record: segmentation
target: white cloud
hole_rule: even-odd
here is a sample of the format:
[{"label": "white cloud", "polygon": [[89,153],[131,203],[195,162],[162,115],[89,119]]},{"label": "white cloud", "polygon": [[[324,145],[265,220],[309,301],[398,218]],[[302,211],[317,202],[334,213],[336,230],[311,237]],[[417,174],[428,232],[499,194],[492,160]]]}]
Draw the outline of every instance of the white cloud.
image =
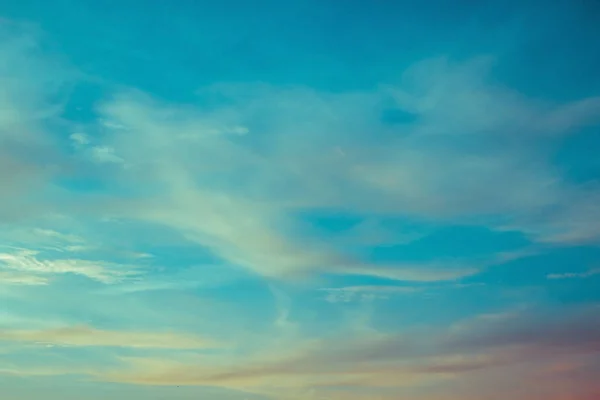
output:
[{"label": "white cloud", "polygon": [[[3,226],[0,230],[0,240],[3,244],[0,245],[0,253],[4,248],[13,253],[22,251],[25,249],[34,249],[39,252],[66,253],[77,253],[81,254],[91,251],[99,246],[93,245],[80,234],[85,232],[78,231],[73,223],[68,229],[64,223],[68,221],[58,221],[52,218],[35,218],[33,226],[44,226],[42,227],[33,227],[25,223],[15,223]],[[52,225],[55,229],[47,228]]]},{"label": "white cloud", "polygon": [[448,263],[448,265],[440,264],[428,264],[424,264],[379,266],[369,265],[341,268],[342,273],[358,275],[372,276],[400,281],[426,282],[447,281],[453,281],[476,274],[481,270],[474,267],[457,266],[452,263]]},{"label": "white cloud", "polygon": [[566,193],[564,202],[548,212],[534,213],[524,218],[520,228],[538,237],[541,242],[552,244],[564,245],[597,243],[600,238],[600,224],[595,223],[600,219],[600,188],[596,183],[575,188]]},{"label": "white cloud", "polygon": [[[99,107],[97,118],[106,135],[95,139],[77,131],[70,138],[88,158],[98,163],[120,163],[129,168],[102,169],[100,178],[142,195],[78,206],[97,217],[111,215],[154,223],[175,230],[229,262],[268,276],[286,277],[323,272],[366,274],[393,279],[424,281],[456,279],[476,273],[476,269],[421,266],[373,266],[344,254],[342,242],[328,243],[307,236],[299,214],[308,210],[340,210],[383,218],[392,215],[447,221],[475,219],[492,225],[512,223],[540,240],[569,241],[597,240],[600,234],[589,222],[596,209],[587,199],[591,189],[571,186],[550,163],[542,149],[550,137],[596,121],[599,101],[595,97],[567,104],[552,104],[529,99],[514,91],[490,83],[487,76],[493,59],[482,57],[460,64],[442,58],[419,62],[404,72],[401,82],[369,92],[327,93],[300,87],[275,88],[268,85],[215,85],[198,93],[205,101],[215,94],[229,100],[220,104],[167,104],[135,91],[117,94]],[[2,216],[13,217],[26,192],[34,189],[42,194],[50,179],[43,159],[16,157],[24,147],[28,154],[60,154],[41,123],[61,110],[47,101],[57,89],[53,76],[40,66],[34,40],[25,37],[4,43],[0,50],[10,61],[6,65],[29,65],[27,69],[3,67],[0,74],[3,83],[0,98],[6,112],[0,119],[0,171],[13,171],[2,184]],[[381,114],[390,107],[413,116],[413,122],[390,125],[381,121]],[[12,135],[16,123],[25,136]],[[51,200],[42,200],[39,205],[52,206]],[[25,90],[13,82],[26,82]]]},{"label": "white cloud", "polygon": [[34,274],[30,274],[13,271],[6,271],[0,270],[0,284],[21,285],[47,285],[49,281],[48,278],[40,276]]},{"label": "white cloud", "polygon": [[104,146],[99,146],[91,148],[91,152],[93,160],[99,163],[122,163],[123,159],[118,156],[112,148]]},{"label": "white cloud", "polygon": [[80,244],[84,242],[84,239],[76,235],[72,234],[62,233],[52,229],[35,228],[33,231],[34,234],[56,240],[60,242],[76,244]]},{"label": "white cloud", "polygon": [[74,133],[70,135],[70,138],[77,147],[89,145],[91,142],[89,136],[83,133]]},{"label": "white cloud", "polygon": [[383,300],[399,294],[412,294],[418,292],[420,289],[416,287],[384,286],[373,286],[363,285],[361,286],[351,286],[336,288],[324,288],[319,290],[326,292],[325,300],[332,303],[347,303],[357,301],[362,301]]},{"label": "white cloud", "polygon": [[[161,199],[145,205],[130,215],[174,227],[232,262],[244,264],[260,271],[307,269],[325,264],[340,264],[338,256],[325,246],[298,240],[295,212],[315,208],[343,208],[354,212],[450,219],[488,216],[525,225],[526,217],[545,209],[571,210],[569,193],[576,189],[568,185],[538,150],[540,141],[546,140],[550,122],[558,118],[565,123],[551,125],[557,134],[595,117],[594,98],[562,106],[530,100],[513,91],[486,83],[487,59],[479,59],[459,66],[442,59],[417,64],[406,73],[402,85],[371,93],[329,94],[302,88],[277,89],[266,85],[215,86],[206,91],[229,97],[228,106],[208,108],[162,104],[138,93],[124,94],[100,108],[105,120],[123,127],[107,142],[133,169],[120,177],[125,186],[144,180],[165,194]],[[416,114],[416,121],[407,126],[389,127],[379,121],[382,99],[391,95],[399,108]],[[251,132],[241,138],[230,135],[232,123]],[[372,132],[387,135],[384,145],[370,139]]]},{"label": "white cloud", "polygon": [[[128,205],[122,216],[138,218],[175,228],[188,238],[208,247],[228,261],[245,266],[268,276],[327,269],[354,263],[325,245],[297,237],[297,221],[292,216],[296,210],[315,207],[349,207],[358,212],[383,211],[410,214],[461,212],[495,212],[518,207],[533,207],[549,201],[553,196],[545,188],[547,179],[540,180],[536,169],[523,173],[521,165],[513,161],[481,156],[467,157],[456,149],[454,154],[437,151],[431,152],[412,141],[394,143],[385,147],[357,147],[363,138],[361,129],[377,128],[376,117],[366,112],[376,104],[370,95],[322,95],[301,88],[280,92],[268,87],[251,88],[262,97],[248,100],[245,106],[208,113],[198,109],[162,105],[137,94],[124,95],[101,109],[107,119],[123,126],[108,142],[132,168],[117,177],[127,187],[147,181],[154,192],[158,190],[163,195],[151,201]],[[250,137],[247,142],[231,139],[225,130],[220,133],[213,128],[224,117],[242,122],[266,121],[262,131],[250,128],[270,139],[256,149]],[[361,270],[373,272],[379,276],[417,276],[416,272],[373,268]],[[342,163],[329,151],[341,142],[348,149]],[[470,176],[468,186],[452,188],[456,176]],[[512,176],[502,197],[496,194],[506,176]],[[522,190],[508,190],[518,176],[523,177]],[[470,271],[446,272],[447,279],[474,273]],[[473,204],[480,192],[480,202]],[[307,127],[306,118],[314,121]]]},{"label": "white cloud", "polygon": [[[108,146],[97,145],[93,145],[91,137],[83,133],[75,133],[69,136],[76,149],[85,153],[90,160],[96,163],[102,164],[107,163],[112,163],[121,164],[124,160],[116,154],[114,149]],[[117,127],[109,124],[107,128],[113,129],[117,129]]]},{"label": "white cloud", "polygon": [[14,271],[22,273],[45,275],[65,274],[69,273],[84,276],[90,279],[107,284],[118,282],[124,279],[140,274],[141,271],[129,266],[119,265],[101,261],[95,261],[76,259],[40,259],[36,251],[22,249],[17,251],[0,253],[0,271]]},{"label": "white cloud", "polygon": [[561,279],[584,278],[588,278],[600,274],[600,268],[595,268],[584,272],[574,273],[558,273],[548,274],[547,277],[549,279]]},{"label": "white cloud", "polygon": [[[546,243],[579,243],[599,240],[600,199],[598,187],[571,185],[551,163],[547,150],[553,138],[598,121],[600,99],[590,98],[563,105],[528,99],[512,90],[488,83],[486,75],[491,60],[483,58],[459,65],[444,59],[429,60],[409,68],[398,85],[360,93],[325,93],[298,87],[277,88],[266,85],[219,85],[205,90],[230,99],[222,104],[180,105],[156,101],[140,93],[119,94],[98,109],[101,134],[98,138],[75,132],[70,138],[74,149],[85,156],[69,158],[70,168],[89,167],[93,178],[110,182],[110,188],[126,189],[127,197],[105,192],[99,202],[93,194],[79,197],[62,188],[71,201],[58,205],[51,183],[66,159],[48,124],[61,109],[53,100],[64,77],[46,64],[29,37],[6,41],[0,36],[0,137],[0,222],[62,207],[67,213],[84,211],[82,221],[115,217],[126,223],[132,220],[158,225],[210,250],[223,261],[268,277],[287,278],[323,273],[365,275],[398,281],[426,283],[457,280],[478,273],[482,266],[459,262],[374,265],[349,253],[348,248],[405,242],[420,236],[423,232],[393,233],[376,224],[364,223],[339,240],[314,238],[300,215],[310,211],[345,212],[377,220],[400,216],[427,222],[475,221],[493,226],[513,226]],[[414,337],[417,347],[404,335],[338,343],[335,339],[300,343],[302,328],[292,317],[292,299],[273,286],[276,338],[267,337],[262,352],[287,348],[287,353],[232,361],[231,365],[215,365],[226,358],[205,358],[189,365],[142,359],[129,370],[103,375],[85,371],[95,378],[133,383],[207,385],[251,389],[278,397],[289,388],[303,399],[317,388],[334,386],[389,387],[410,386],[416,378],[486,367],[486,363],[505,362],[503,354],[464,355],[425,359],[434,337]],[[222,327],[231,310],[184,293],[184,289],[223,282],[225,266],[208,276],[168,275],[134,281],[143,271],[130,265],[83,259],[61,253],[59,258],[48,257],[44,246],[31,246],[39,250],[12,249],[0,253],[0,282],[12,296],[9,306],[33,312],[31,321],[44,321],[49,314],[87,315],[105,321],[157,323],[168,326],[214,320],[215,330],[239,338],[248,351],[250,330],[231,333]],[[0,330],[0,340],[11,343],[79,347],[115,347],[192,350],[215,346],[212,341],[193,335],[164,332],[107,330],[63,324],[64,328]],[[491,325],[487,336],[472,334],[473,323],[461,332],[467,337],[460,341],[451,330],[437,340],[456,339],[451,351],[463,352],[469,343],[498,346],[523,342],[531,345],[531,328],[503,329],[513,319],[495,316],[479,320]],[[353,286],[321,289],[329,302],[370,301],[413,292],[418,288],[391,286]],[[89,249],[86,240],[67,229],[37,228],[25,237],[71,252]],[[61,274],[76,274],[108,285],[92,293],[55,286],[39,289]],[[543,344],[534,351],[581,345],[560,342],[592,331],[586,326],[568,336],[558,322],[551,341],[545,335],[532,335]],[[413,121],[386,125],[380,117],[388,106],[411,116]],[[580,273],[550,274],[547,279],[584,278],[598,274],[596,269]],[[532,253],[500,254],[495,264]],[[177,288],[166,297],[144,292]],[[396,360],[406,355],[416,371]],[[8,325],[19,325],[8,310]],[[107,168],[111,164],[125,164],[129,168]],[[508,353],[522,362],[522,354]]]}]

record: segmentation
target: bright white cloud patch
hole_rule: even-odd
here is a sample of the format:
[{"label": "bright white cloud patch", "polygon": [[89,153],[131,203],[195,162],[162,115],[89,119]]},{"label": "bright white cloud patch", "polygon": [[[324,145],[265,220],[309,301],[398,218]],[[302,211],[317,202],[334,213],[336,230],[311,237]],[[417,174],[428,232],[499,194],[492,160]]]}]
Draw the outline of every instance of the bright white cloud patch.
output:
[{"label": "bright white cloud patch", "polygon": [[80,275],[99,282],[109,284],[137,275],[141,272],[130,266],[113,264],[101,261],[95,261],[76,259],[40,259],[37,252],[28,250],[21,249],[10,253],[0,253],[0,271],[5,273],[12,271],[19,273],[39,274],[41,277],[64,274],[71,274]]}]

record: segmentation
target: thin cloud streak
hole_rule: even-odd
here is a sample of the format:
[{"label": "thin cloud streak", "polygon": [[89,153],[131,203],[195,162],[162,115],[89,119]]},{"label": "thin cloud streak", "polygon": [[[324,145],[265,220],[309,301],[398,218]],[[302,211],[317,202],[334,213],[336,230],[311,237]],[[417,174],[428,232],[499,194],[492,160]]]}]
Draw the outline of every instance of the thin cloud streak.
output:
[{"label": "thin cloud streak", "polygon": [[9,342],[15,342],[73,347],[114,347],[168,349],[192,349],[215,348],[221,347],[218,342],[190,334],[182,334],[170,332],[118,331],[101,330],[85,326],[77,326],[42,330],[14,330],[0,329],[0,341]]}]

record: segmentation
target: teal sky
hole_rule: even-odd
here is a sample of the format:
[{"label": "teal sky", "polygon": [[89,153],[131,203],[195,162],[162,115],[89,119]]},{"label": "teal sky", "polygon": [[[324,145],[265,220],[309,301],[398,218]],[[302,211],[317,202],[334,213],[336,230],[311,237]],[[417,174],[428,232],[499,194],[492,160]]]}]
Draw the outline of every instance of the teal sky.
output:
[{"label": "teal sky", "polygon": [[151,399],[280,400],[592,400],[600,397],[600,80],[600,6],[591,0],[521,1],[272,1],[6,0],[0,3],[0,397],[12,400]]}]

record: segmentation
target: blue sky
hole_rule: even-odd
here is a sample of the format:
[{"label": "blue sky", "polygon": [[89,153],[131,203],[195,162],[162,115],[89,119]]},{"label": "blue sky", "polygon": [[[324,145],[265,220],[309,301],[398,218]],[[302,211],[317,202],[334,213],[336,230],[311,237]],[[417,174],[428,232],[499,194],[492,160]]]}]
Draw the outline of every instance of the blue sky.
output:
[{"label": "blue sky", "polygon": [[0,8],[0,386],[10,399],[156,399],[357,400],[594,399],[600,394],[596,377],[600,371],[600,184],[600,50],[595,42],[600,9],[593,1],[516,2],[426,1],[254,1],[43,1],[4,1]]}]

